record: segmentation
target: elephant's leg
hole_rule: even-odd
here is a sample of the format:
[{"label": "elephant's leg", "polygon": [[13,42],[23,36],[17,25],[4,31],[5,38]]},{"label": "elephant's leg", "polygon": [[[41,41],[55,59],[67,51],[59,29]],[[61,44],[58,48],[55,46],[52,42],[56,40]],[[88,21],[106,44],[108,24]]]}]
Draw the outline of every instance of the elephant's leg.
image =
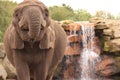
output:
[{"label": "elephant's leg", "polygon": [[35,70],[34,80],[46,80],[47,72],[48,69],[46,65],[45,67],[45,64],[41,64],[37,65],[37,66]]},{"label": "elephant's leg", "polygon": [[20,53],[16,53],[15,56],[15,60],[14,58],[15,62],[14,60],[16,69],[17,75],[17,80],[30,80],[30,77],[29,68],[26,62],[22,60],[22,59],[18,54]]},{"label": "elephant's leg", "polygon": [[48,71],[50,67],[53,55],[53,50],[51,49],[47,51],[46,51],[42,53],[41,52],[42,58],[42,60],[40,64],[36,67],[35,72],[35,80],[46,80],[48,73]]},{"label": "elephant's leg", "polygon": [[[54,55],[52,61],[50,69],[49,67],[49,72],[46,80],[52,80],[52,79],[54,75],[54,73],[58,66],[59,63],[60,65],[60,61],[61,62],[64,55],[64,51],[65,51],[63,46],[60,46],[59,44],[59,48],[55,49]],[[61,43],[61,45],[62,45],[62,44]]]},{"label": "elephant's leg", "polygon": [[54,73],[58,65],[57,63],[56,66],[55,66],[50,69],[49,70],[49,74],[48,72],[47,79],[45,80],[52,80]]}]

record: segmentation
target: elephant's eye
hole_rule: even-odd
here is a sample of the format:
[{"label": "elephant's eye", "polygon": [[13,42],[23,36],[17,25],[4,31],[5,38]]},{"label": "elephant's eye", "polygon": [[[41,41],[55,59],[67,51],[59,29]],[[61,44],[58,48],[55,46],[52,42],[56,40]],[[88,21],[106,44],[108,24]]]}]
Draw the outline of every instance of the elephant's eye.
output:
[{"label": "elephant's eye", "polygon": [[48,17],[49,15],[49,13],[47,9],[45,9],[45,16]]},{"label": "elephant's eye", "polygon": [[45,13],[45,16],[48,17],[48,13]]}]

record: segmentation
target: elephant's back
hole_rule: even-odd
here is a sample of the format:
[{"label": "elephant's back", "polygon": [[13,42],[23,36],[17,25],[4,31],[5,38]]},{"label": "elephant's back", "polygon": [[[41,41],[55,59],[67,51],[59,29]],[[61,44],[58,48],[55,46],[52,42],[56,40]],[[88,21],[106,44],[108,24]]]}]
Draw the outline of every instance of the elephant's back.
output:
[{"label": "elephant's back", "polygon": [[59,40],[64,42],[65,40],[66,42],[66,37],[67,39],[66,34],[64,30],[61,26],[57,21],[53,21],[52,19],[51,23],[51,27],[55,32],[56,41],[57,40],[61,39]]},{"label": "elephant's back", "polygon": [[65,31],[64,30],[57,21],[51,21],[52,26],[51,26],[55,33],[55,38],[56,36],[55,40],[57,44],[58,42],[59,46],[61,43],[66,46],[67,37]]},{"label": "elephant's back", "polygon": [[64,56],[64,52],[66,47],[67,42],[67,38],[66,34],[64,30],[60,25],[58,22],[52,22],[52,27],[55,32],[55,38],[56,36],[55,41],[55,49],[54,56],[53,63],[56,63],[58,61],[59,62],[62,58]]}]

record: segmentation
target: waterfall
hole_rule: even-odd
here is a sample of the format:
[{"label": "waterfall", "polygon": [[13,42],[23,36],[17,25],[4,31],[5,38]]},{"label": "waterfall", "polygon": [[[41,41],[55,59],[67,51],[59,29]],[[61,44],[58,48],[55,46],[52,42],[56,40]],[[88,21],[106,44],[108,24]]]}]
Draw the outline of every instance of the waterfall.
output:
[{"label": "waterfall", "polygon": [[94,27],[92,26],[88,23],[83,23],[85,24],[81,24],[81,30],[79,35],[82,37],[82,42],[83,48],[81,56],[80,64],[81,70],[80,80],[95,80],[95,76],[96,78],[95,73],[95,64],[98,59],[99,59],[99,55],[95,52],[94,51],[95,47],[94,46],[94,35],[95,37]]},{"label": "waterfall", "polygon": [[94,36],[95,38],[95,33],[93,24],[91,23],[85,22],[83,23],[79,22],[75,22],[77,23],[73,23],[69,25],[69,30],[67,27],[67,44],[66,51],[65,55],[66,55],[63,60],[64,63],[62,67],[63,77],[64,78],[60,80],[96,80],[96,77],[98,80],[98,76],[95,75],[95,68],[96,62],[100,60],[100,58],[98,54],[99,51],[97,51],[98,49],[95,44],[97,44],[93,41],[95,40]]}]

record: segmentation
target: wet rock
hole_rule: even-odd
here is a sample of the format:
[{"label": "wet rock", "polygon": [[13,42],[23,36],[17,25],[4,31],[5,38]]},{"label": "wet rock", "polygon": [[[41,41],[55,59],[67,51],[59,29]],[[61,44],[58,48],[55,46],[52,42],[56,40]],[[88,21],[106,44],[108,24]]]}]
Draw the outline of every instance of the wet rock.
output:
[{"label": "wet rock", "polygon": [[72,42],[76,42],[74,43],[79,42],[79,38],[78,35],[70,35],[72,36],[68,36],[68,41],[69,43]]},{"label": "wet rock", "polygon": [[68,44],[65,51],[65,55],[76,55],[81,53],[82,51],[82,49],[79,43],[69,43],[69,46]]},{"label": "wet rock", "polygon": [[[69,55],[73,55],[81,53],[80,51],[82,51],[84,41],[83,43],[84,40],[85,42],[84,38],[87,34],[88,36],[87,41],[88,39],[87,47],[90,48],[92,44],[95,48],[97,49],[94,49],[95,52],[99,54],[101,53],[100,47],[100,43],[99,45],[100,41],[99,42],[98,38],[94,38],[94,40],[92,43],[89,39],[93,38],[94,34],[93,36],[91,31],[90,31],[92,27],[94,31],[93,25],[94,27],[94,25],[95,24],[91,23],[86,22],[88,23],[84,22],[75,22],[70,24],[66,27],[66,30],[69,30],[65,32],[67,33],[65,34],[69,35],[67,36],[68,40],[68,45],[66,49],[65,55],[68,54]],[[88,28],[85,34],[83,36],[83,33],[81,29],[81,26],[87,27],[91,27],[90,30]]]},{"label": "wet rock", "polygon": [[62,66],[60,67],[62,67],[60,73],[61,71],[61,79],[59,80],[77,80],[80,76],[80,70],[81,72],[79,65],[80,55],[73,55],[75,56],[71,55],[67,55],[65,56],[64,57],[62,62]]},{"label": "wet rock", "polygon": [[95,36],[93,40],[93,47],[94,47],[93,51],[99,55],[101,55],[101,51],[102,53],[101,49],[102,51],[101,46],[102,46],[98,37]]},{"label": "wet rock", "polygon": [[69,24],[69,25],[67,29],[71,31],[79,31],[81,28],[81,24],[77,23],[73,23]]},{"label": "wet rock", "polygon": [[97,75],[105,77],[110,77],[110,76],[115,74],[116,72],[117,74],[117,68],[115,64],[115,60],[113,58],[106,56],[104,56],[101,60],[101,61],[96,64],[96,69],[95,67],[96,73]]}]

